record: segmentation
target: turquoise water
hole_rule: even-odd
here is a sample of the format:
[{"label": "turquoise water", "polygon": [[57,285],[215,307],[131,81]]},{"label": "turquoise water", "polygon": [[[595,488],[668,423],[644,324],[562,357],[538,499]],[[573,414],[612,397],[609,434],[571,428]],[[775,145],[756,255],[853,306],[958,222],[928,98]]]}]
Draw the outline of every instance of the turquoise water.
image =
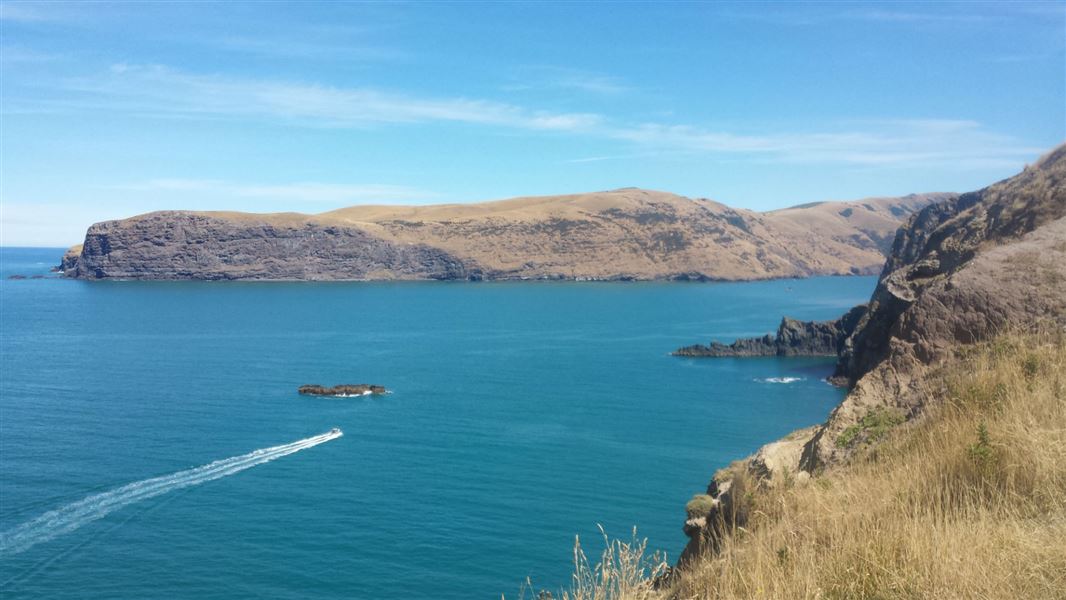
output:
[{"label": "turquoise water", "polygon": [[[697,360],[668,356],[679,345],[769,332],[784,313],[803,319],[831,318],[868,297],[875,278],[826,278],[738,284],[626,283],[264,283],[12,281],[9,274],[46,273],[62,250],[0,249],[0,533],[0,590],[5,598],[307,598],[514,598],[527,575],[538,589],[567,584],[575,533],[594,551],[600,523],[611,535],[628,536],[632,527],[673,560],[683,546],[683,505],[715,469],[796,428],[819,422],[842,396],[821,380],[831,362],[819,359]],[[300,397],[294,391],[301,383],[381,383],[395,391],[385,397],[334,399]],[[335,426],[345,435],[261,462],[243,455],[322,434]],[[144,483],[224,459],[234,472],[217,467]],[[765,382],[773,377],[798,377],[788,384]]]}]

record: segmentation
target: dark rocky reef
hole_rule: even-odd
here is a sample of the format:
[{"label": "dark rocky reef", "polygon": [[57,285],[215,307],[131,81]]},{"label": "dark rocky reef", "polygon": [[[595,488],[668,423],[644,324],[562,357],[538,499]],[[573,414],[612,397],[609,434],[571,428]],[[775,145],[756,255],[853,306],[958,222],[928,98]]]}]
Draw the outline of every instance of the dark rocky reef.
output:
[{"label": "dark rocky reef", "polygon": [[745,357],[768,356],[838,356],[844,345],[845,340],[851,335],[866,310],[866,305],[860,305],[853,308],[836,320],[816,322],[799,320],[783,317],[775,335],[768,334],[762,337],[738,339],[729,345],[714,341],[707,345],[695,345],[683,347],[672,353],[676,356],[695,357]]},{"label": "dark rocky reef", "polygon": [[326,387],[316,384],[301,385],[298,389],[298,394],[304,395],[342,397],[372,395],[378,395],[387,393],[386,388],[382,386],[373,384],[344,384],[330,387]]},{"label": "dark rocky reef", "polygon": [[196,213],[169,211],[153,213],[130,219],[98,223],[89,228],[80,255],[64,257],[61,267],[67,276],[82,279],[327,280],[398,279],[481,279],[479,267],[437,248],[415,244],[398,244],[381,239],[359,229],[302,222],[296,223],[227,219]]}]

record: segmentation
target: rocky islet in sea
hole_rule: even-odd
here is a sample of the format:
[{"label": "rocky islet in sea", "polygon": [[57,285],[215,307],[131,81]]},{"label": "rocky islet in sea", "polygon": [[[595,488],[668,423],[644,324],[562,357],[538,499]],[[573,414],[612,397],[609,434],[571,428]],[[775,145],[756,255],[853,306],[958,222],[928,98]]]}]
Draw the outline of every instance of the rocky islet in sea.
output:
[{"label": "rocky islet in sea", "polygon": [[299,394],[304,395],[334,397],[352,397],[372,395],[381,395],[389,392],[384,386],[373,384],[343,384],[330,387],[326,387],[318,384],[309,384],[298,387]]}]

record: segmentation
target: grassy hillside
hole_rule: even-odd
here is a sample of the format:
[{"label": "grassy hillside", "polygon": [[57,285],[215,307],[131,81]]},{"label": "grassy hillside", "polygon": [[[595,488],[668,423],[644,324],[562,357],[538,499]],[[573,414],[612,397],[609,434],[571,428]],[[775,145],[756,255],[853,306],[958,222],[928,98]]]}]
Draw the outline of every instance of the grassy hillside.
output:
[{"label": "grassy hillside", "polygon": [[843,203],[830,202],[766,213],[733,208],[705,199],[692,199],[664,192],[630,188],[574,195],[517,198],[495,202],[425,206],[355,206],[320,214],[163,211],[95,224],[88,230],[83,247],[64,258],[63,269],[68,276],[85,278],[166,279],[383,280],[400,279],[533,279],[744,280],[821,275],[873,274],[879,271],[900,221],[931,203],[953,199],[956,194],[926,194]]},{"label": "grassy hillside", "polygon": [[863,598],[876,599],[945,598],[1066,598],[1066,333],[1060,330],[1037,335],[1012,335],[966,349],[922,380],[923,392],[930,397],[925,415],[904,425],[884,424],[880,441],[870,443],[848,463],[801,482],[787,476],[773,487],[746,479],[734,535],[724,538],[719,554],[699,557],[690,567],[657,589],[652,577],[664,566],[657,558],[644,556],[641,544],[614,542],[595,567],[579,560],[573,586],[561,596],[572,600],[658,598]]},{"label": "grassy hillside", "polygon": [[829,273],[877,272],[901,221],[930,203],[948,198],[953,194],[926,194],[897,198],[874,198],[852,202],[827,202],[805,208],[794,208],[764,213],[734,208],[706,199],[691,199],[665,192],[631,188],[561,196],[527,197],[486,203],[428,206],[355,206],[315,216],[324,223],[358,227],[395,243],[425,243],[473,261],[487,269],[531,277],[563,274],[569,277],[609,278],[622,274],[640,279],[656,279],[668,274],[694,272],[717,278],[744,279]]}]

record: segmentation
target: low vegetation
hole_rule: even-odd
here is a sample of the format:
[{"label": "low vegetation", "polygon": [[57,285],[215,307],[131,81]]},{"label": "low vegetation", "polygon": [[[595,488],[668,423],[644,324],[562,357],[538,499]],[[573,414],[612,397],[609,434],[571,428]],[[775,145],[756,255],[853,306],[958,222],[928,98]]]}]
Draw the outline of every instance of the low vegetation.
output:
[{"label": "low vegetation", "polygon": [[924,416],[900,426],[901,415],[873,413],[853,435],[865,435],[869,442],[851,463],[819,475],[806,484],[761,487],[746,495],[748,523],[722,542],[719,553],[696,560],[690,569],[654,582],[656,561],[643,555],[643,544],[613,542],[597,566],[578,559],[573,587],[555,597],[604,600],[648,598],[878,598],[1066,598],[1066,334],[1060,331],[1036,336],[1010,336],[968,349],[927,379],[933,397]]},{"label": "low vegetation", "polygon": [[905,416],[898,410],[883,408],[871,411],[862,418],[860,422],[845,429],[837,438],[836,443],[838,447],[847,447],[861,435],[867,443],[873,443],[883,438],[889,430],[905,421]]},{"label": "low vegetation", "polygon": [[706,494],[696,494],[686,505],[686,512],[689,518],[697,517],[708,514],[714,505],[715,501],[712,497]]}]

